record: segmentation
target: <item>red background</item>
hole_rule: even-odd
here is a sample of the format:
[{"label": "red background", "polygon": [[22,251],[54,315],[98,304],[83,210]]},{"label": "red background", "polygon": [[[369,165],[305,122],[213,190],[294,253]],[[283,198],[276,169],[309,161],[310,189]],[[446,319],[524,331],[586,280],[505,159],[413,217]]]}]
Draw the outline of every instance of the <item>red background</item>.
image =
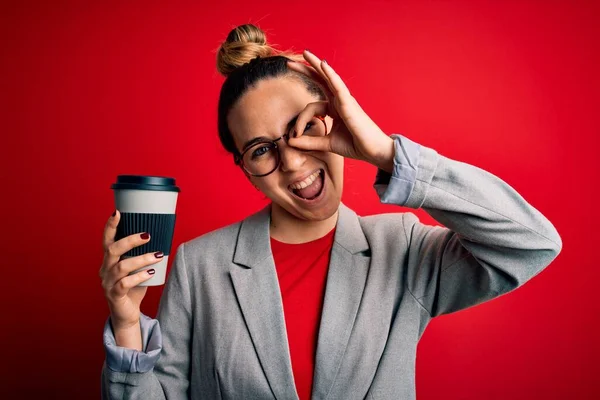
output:
[{"label": "red background", "polygon": [[[7,399],[60,394],[62,398],[85,399],[98,397],[103,358],[102,329],[108,313],[98,273],[102,257],[102,228],[113,210],[113,192],[108,188],[118,173],[172,175],[182,189],[177,208],[178,215],[173,247],[204,233],[241,219],[267,203],[250,184],[217,142],[216,105],[222,80],[215,69],[215,51],[234,25],[257,22],[280,48],[310,49],[337,69],[367,113],[388,133],[400,133],[451,158],[480,166],[507,181],[555,224],[565,244],[561,254],[544,272],[515,292],[479,306],[433,320],[419,344],[416,379],[418,399],[588,399],[600,397],[597,378],[599,349],[598,269],[592,254],[599,240],[593,202],[598,182],[598,19],[598,7],[590,3],[544,1],[534,2],[400,2],[378,1],[353,5],[346,3],[229,0],[206,4],[198,2],[126,2],[109,4],[105,2],[3,2],[0,20],[0,57],[3,205],[2,356],[0,397]],[[415,212],[424,222],[437,223],[422,211],[380,204],[372,186],[376,168],[364,163],[347,161],[343,201],[361,215],[383,212]],[[154,317],[162,288],[150,288],[141,310]]]}]

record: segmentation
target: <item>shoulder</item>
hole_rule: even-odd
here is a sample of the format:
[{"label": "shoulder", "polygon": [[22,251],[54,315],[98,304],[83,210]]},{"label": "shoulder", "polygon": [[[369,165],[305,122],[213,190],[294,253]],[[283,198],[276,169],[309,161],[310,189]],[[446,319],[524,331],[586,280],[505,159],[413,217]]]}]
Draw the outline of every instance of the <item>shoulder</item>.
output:
[{"label": "shoulder", "polygon": [[228,225],[212,230],[185,242],[186,251],[200,247],[204,247],[207,245],[216,245],[230,243],[235,241],[240,225],[243,221],[237,221]]},{"label": "shoulder", "polygon": [[357,216],[364,234],[371,246],[382,246],[386,248],[390,246],[397,248],[402,245],[407,246],[411,239],[413,226],[419,221],[418,216],[412,212],[395,212],[391,213],[383,213],[364,216]]},{"label": "shoulder", "polygon": [[234,250],[240,225],[242,221],[238,221],[216,229],[212,230],[194,238],[181,243],[180,247],[182,248],[186,264],[191,265],[207,264],[213,261],[221,260],[228,255],[230,260]]},{"label": "shoulder", "polygon": [[383,213],[364,216],[358,216],[359,221],[364,231],[373,232],[391,230],[403,229],[405,225],[409,226],[419,219],[413,212],[396,212],[394,213]]}]

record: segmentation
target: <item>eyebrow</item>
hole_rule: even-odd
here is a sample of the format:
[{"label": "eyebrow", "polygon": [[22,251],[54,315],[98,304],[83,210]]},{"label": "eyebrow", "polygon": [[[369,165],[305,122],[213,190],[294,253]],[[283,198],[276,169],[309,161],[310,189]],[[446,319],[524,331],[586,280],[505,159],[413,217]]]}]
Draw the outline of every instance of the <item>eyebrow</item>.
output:
[{"label": "eyebrow", "polygon": [[[251,139],[245,143],[242,149],[242,153],[248,148],[254,144],[261,141],[266,140],[272,140],[272,138],[265,136],[259,136],[252,139]],[[288,132],[291,127],[295,124],[299,115],[299,113],[298,113],[287,123],[286,128],[286,132]]]}]

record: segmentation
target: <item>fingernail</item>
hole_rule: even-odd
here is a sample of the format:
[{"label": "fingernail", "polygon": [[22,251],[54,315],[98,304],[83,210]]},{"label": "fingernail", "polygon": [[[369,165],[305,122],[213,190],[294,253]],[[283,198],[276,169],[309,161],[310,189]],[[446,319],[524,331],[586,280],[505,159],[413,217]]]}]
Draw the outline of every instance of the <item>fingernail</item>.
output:
[{"label": "fingernail", "polygon": [[155,252],[154,255],[157,258],[162,258],[164,255],[165,254],[161,251],[157,251],[159,252]]},{"label": "fingernail", "polygon": [[116,212],[116,208],[112,215],[112,217],[116,216],[117,210]]},{"label": "fingernail", "polygon": [[309,49],[305,49],[305,51],[312,54],[312,53]]},{"label": "fingernail", "polygon": [[323,64],[328,65],[327,61],[328,60],[324,59],[322,60]]},{"label": "fingernail", "polygon": [[149,272],[147,273],[151,275],[155,274],[155,270],[154,269],[150,269],[146,271]]},{"label": "fingernail", "polygon": [[148,239],[150,237],[149,233],[145,232],[140,235],[140,237],[144,240]]}]

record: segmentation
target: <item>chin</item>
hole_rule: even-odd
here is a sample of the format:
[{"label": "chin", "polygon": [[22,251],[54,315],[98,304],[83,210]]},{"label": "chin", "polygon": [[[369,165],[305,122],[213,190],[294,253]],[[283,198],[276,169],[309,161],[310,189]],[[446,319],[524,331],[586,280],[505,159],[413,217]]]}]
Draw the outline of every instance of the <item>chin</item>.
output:
[{"label": "chin", "polygon": [[273,206],[277,207],[283,210],[289,214],[300,220],[309,221],[321,221],[326,220],[336,213],[339,207],[340,201],[328,201],[328,203],[319,208],[314,210],[310,210],[302,209],[290,204],[283,206],[273,201]]},{"label": "chin", "polygon": [[312,210],[296,209],[296,211],[300,216],[301,219],[313,221],[321,221],[326,220],[336,213],[339,207],[340,201],[335,201],[332,199],[324,205],[318,209]]}]

